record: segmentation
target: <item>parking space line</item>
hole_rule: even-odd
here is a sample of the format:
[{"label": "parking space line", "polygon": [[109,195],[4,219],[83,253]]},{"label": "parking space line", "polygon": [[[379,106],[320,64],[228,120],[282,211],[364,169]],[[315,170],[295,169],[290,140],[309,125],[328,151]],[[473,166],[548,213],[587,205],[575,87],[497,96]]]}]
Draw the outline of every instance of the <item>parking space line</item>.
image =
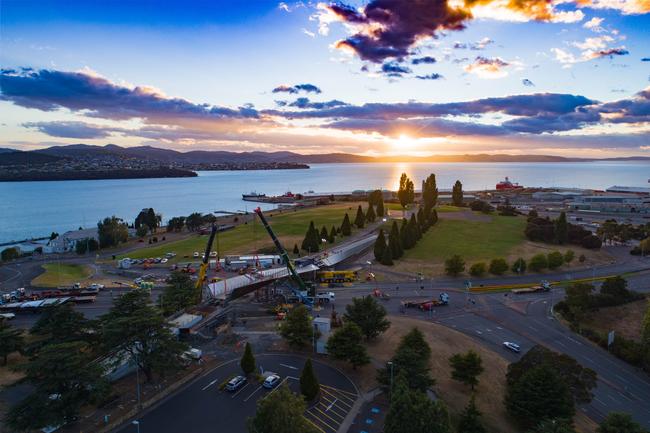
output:
[{"label": "parking space line", "polygon": [[[336,398],[337,396],[333,394],[325,389],[322,389],[323,392],[329,394],[331,397]],[[352,404],[350,404],[342,400],[339,400],[340,403],[344,404],[350,408],[352,407]],[[351,400],[349,397],[344,396],[340,396],[338,397],[344,398]]]},{"label": "parking space line", "polygon": [[234,394],[233,394],[231,398],[233,399],[246,388],[249,384],[248,381],[243,387]]},{"label": "parking space line", "polygon": [[294,370],[298,370],[298,368],[290,365],[284,364],[282,364],[282,363],[278,365]]},{"label": "parking space line", "polygon": [[[330,420],[337,425],[338,425],[342,422],[331,417],[326,413],[321,410],[317,407],[312,408],[316,410],[319,412]],[[334,430],[338,430],[337,429],[331,426],[329,427],[333,428]],[[326,422],[325,424],[327,424]],[[329,424],[327,425],[329,426]]]},{"label": "parking space line", "polygon": [[209,383],[200,390],[204,391],[205,390],[216,383],[218,380],[219,379],[215,379]]},{"label": "parking space line", "polygon": [[[347,412],[340,408],[336,406],[332,407],[331,409],[327,409],[327,407],[322,406],[325,410],[325,412],[335,415],[343,420],[347,414]],[[343,415],[337,412],[337,409],[343,411],[344,413]]]},{"label": "parking space line", "polygon": [[358,398],[358,394],[329,386],[325,385],[319,385],[322,387],[334,391],[344,394],[342,395],[347,395],[352,397],[351,400],[356,401],[357,396]]},{"label": "parking space line", "polygon": [[274,392],[279,388],[280,388],[283,383],[287,381],[288,377],[285,377],[280,383],[262,398],[262,400],[269,396],[270,395]]},{"label": "parking space line", "polygon": [[249,400],[254,394],[262,388],[262,385],[261,385],[257,388],[243,400],[245,402]]},{"label": "parking space line", "polygon": [[323,433],[327,433],[321,427],[317,425],[311,420],[307,417],[304,417],[307,421],[320,431]]}]

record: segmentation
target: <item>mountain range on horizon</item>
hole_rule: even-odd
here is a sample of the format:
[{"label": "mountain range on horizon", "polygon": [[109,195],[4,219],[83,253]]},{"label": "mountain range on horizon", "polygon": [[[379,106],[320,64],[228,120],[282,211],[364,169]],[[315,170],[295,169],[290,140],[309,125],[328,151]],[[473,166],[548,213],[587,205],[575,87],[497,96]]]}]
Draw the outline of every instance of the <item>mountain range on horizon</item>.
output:
[{"label": "mountain range on horizon", "polygon": [[601,161],[627,161],[631,160],[650,161],[650,157],[638,156],[607,158],[580,158],[551,155],[489,154],[482,153],[474,154],[439,155],[417,156],[411,155],[373,156],[345,153],[301,154],[288,151],[266,152],[259,151],[245,152],[194,150],[185,152],[148,146],[124,147],[113,144],[103,145],[72,144],[63,146],[54,146],[38,150],[24,151],[7,148],[0,148],[0,165],[30,161],[30,163],[49,162],[58,158],[72,159],[107,156],[147,160],[162,163],[185,163],[189,164],[208,163],[216,164],[223,163],[253,163],[258,162],[309,163],[375,163],[398,162],[578,162]]}]

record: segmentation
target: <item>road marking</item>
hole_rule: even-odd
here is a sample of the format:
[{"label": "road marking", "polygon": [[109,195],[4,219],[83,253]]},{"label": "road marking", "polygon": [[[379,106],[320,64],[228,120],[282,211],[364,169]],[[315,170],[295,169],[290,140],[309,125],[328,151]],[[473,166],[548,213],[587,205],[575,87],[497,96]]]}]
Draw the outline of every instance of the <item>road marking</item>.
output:
[{"label": "road marking", "polygon": [[629,384],[631,382],[629,382],[624,378],[617,374],[615,374],[616,377],[622,381]]},{"label": "road marking", "polygon": [[280,383],[262,398],[262,400],[269,396],[270,395],[274,392],[279,388],[280,388],[283,383],[287,381],[288,377],[285,377]]},{"label": "road marking", "polygon": [[482,332],[478,330],[475,330],[476,332],[477,333],[481,335],[482,335]]},{"label": "road marking", "polygon": [[605,406],[607,405],[602,401],[596,397],[593,399],[602,405]]},{"label": "road marking", "polygon": [[233,394],[231,398],[233,399],[246,388],[249,384],[248,381],[244,386],[239,389],[235,394]]},{"label": "road marking", "polygon": [[325,430],[324,430],[308,418],[304,416],[303,416],[306,420],[320,431],[323,433],[326,433]]},{"label": "road marking", "polygon": [[495,327],[500,330],[503,330],[503,328],[499,326]]},{"label": "road marking", "polygon": [[594,363],[594,362],[591,358],[584,356],[583,357],[583,358],[592,363]]},{"label": "road marking", "polygon": [[535,327],[528,325],[528,328],[536,332],[538,332],[538,328],[537,330]]},{"label": "road marking", "polygon": [[243,400],[245,402],[249,400],[254,394],[262,388],[262,385],[261,385],[257,388]]},{"label": "road marking", "polygon": [[[351,409],[352,407],[352,405],[347,403],[342,400],[339,400],[339,403],[346,405],[347,407]],[[336,399],[336,396],[330,392],[324,389],[322,389],[323,392],[328,394]],[[347,397],[348,399],[353,400],[348,397]],[[344,397],[346,396],[341,396]]]},{"label": "road marking", "polygon": [[616,402],[620,401],[618,400],[611,395],[612,394],[607,394],[608,397],[615,402]]},{"label": "road marking", "polygon": [[206,390],[206,389],[215,384],[218,380],[219,379],[215,379],[209,383],[204,387],[203,386],[202,391]]},{"label": "road marking", "polygon": [[[311,408],[316,410],[326,417],[332,422],[336,425],[339,425],[341,422],[333,418],[329,415],[317,407],[315,407]],[[337,429],[329,425],[326,421],[319,417],[318,418],[318,419],[329,427],[336,431]],[[317,415],[313,413],[312,413],[315,417]]]},{"label": "road marking", "polygon": [[355,401],[358,396],[358,394],[329,386],[325,385],[321,385],[321,388],[325,388],[328,389],[347,395],[351,396],[352,398],[351,400]]},{"label": "road marking", "polygon": [[284,364],[282,364],[282,363],[278,365],[294,370],[298,370],[298,368],[290,365]]}]

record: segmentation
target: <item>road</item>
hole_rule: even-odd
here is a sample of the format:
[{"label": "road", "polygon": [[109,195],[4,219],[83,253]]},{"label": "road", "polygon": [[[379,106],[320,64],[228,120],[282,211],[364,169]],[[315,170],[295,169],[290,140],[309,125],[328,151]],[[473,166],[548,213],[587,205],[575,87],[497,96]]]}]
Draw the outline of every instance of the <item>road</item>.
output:
[{"label": "road", "polygon": [[[550,307],[564,298],[564,290],[557,288],[548,293],[517,295],[499,293],[487,294],[468,294],[462,290],[451,289],[443,282],[427,283],[424,290],[420,290],[421,282],[400,283],[398,291],[395,284],[366,284],[362,287],[335,289],[337,306],[345,306],[353,297],[368,295],[375,286],[390,294],[391,299],[383,302],[389,314],[402,314],[422,320],[432,321],[462,332],[494,351],[501,352],[507,360],[516,361],[520,356],[507,350],[501,345],[505,340],[520,344],[523,352],[538,344],[573,357],[583,366],[591,368],[597,372],[598,380],[593,399],[589,404],[581,405],[579,409],[598,422],[610,412],[617,411],[629,413],[646,428],[650,428],[650,381],[647,374],[615,357],[596,345],[572,332],[556,320]],[[401,309],[400,299],[413,299],[436,298],[444,291],[450,294],[450,306],[436,308],[429,312],[422,312],[416,309]],[[648,272],[629,276],[630,286],[636,290],[650,292]],[[602,271],[605,276],[609,270],[598,270],[597,275]]]},{"label": "road", "polygon": [[[273,392],[251,382],[234,393],[219,389],[219,385],[233,376],[242,373],[237,358],[212,370],[179,392],[171,396],[139,417],[140,432],[170,433],[175,432],[208,433],[219,431],[226,431],[230,433],[247,433],[246,424],[247,418],[254,415],[257,401]],[[321,396],[319,401],[309,407],[305,414],[306,418],[315,425],[320,433],[335,433],[351,409],[358,396],[358,392],[355,386],[344,374],[330,366],[313,360],[313,367],[321,385]],[[293,391],[299,391],[299,378],[305,360],[302,356],[283,354],[262,354],[256,356],[257,365],[267,371],[272,371],[280,375]],[[118,428],[112,433],[133,433],[137,431],[136,426],[129,423]]]}]

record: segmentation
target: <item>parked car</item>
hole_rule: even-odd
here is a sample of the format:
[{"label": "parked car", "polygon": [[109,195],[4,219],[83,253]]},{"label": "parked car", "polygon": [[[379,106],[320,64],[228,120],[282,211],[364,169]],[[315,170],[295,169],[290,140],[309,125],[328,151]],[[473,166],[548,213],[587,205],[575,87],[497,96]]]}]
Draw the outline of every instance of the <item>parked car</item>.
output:
[{"label": "parked car", "polygon": [[194,258],[199,258],[200,254],[199,252],[194,252],[193,255]]},{"label": "parked car", "polygon": [[520,346],[518,344],[511,342],[506,342],[508,341],[504,342],[503,341],[503,346],[508,349],[516,353],[519,353],[521,350]]},{"label": "parked car", "polygon": [[266,378],[263,383],[263,386],[268,389],[272,389],[273,388],[279,384],[281,380],[280,376],[276,374],[272,374],[267,377]]},{"label": "parked car", "polygon": [[233,378],[226,384],[226,389],[231,392],[233,392],[237,390],[245,384],[247,380],[245,377],[240,375]]}]

